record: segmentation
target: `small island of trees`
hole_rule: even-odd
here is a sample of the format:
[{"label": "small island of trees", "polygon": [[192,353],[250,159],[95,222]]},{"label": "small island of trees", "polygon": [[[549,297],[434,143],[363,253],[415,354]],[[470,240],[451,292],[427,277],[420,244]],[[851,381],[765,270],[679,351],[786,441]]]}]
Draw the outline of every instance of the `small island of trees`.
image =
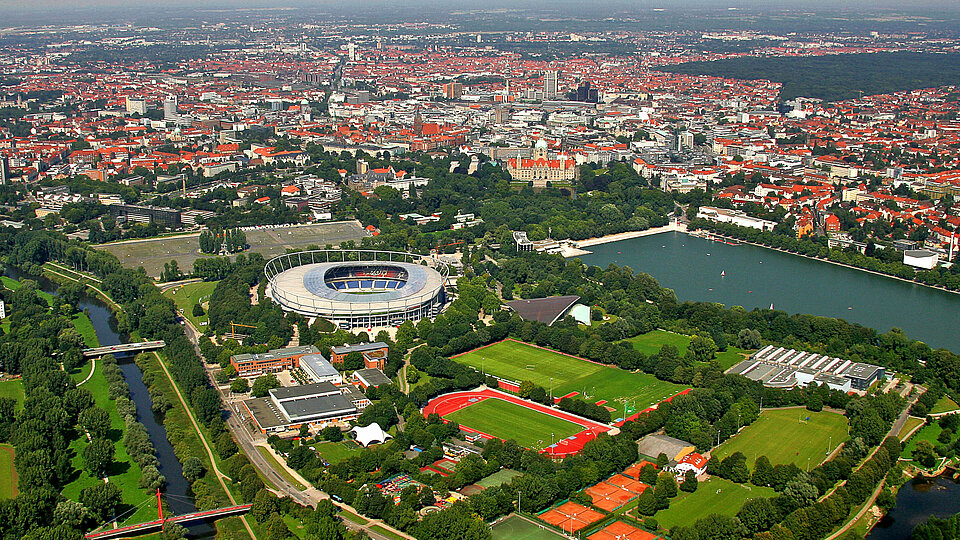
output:
[{"label": "small island of trees", "polygon": [[216,254],[224,252],[229,253],[234,253],[242,251],[247,248],[247,243],[245,233],[239,229],[231,229],[229,230],[206,230],[201,233],[199,239],[199,245],[201,253]]}]

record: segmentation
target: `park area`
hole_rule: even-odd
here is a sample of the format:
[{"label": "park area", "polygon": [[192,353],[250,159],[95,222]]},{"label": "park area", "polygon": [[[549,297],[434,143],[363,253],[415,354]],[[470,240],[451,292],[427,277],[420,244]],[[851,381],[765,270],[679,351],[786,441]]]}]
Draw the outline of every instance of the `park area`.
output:
[{"label": "park area", "polygon": [[765,409],[754,423],[723,443],[711,455],[722,459],[738,451],[746,456],[748,467],[752,468],[755,460],[760,456],[765,455],[773,465],[793,463],[804,469],[818,465],[839,445],[849,437],[846,416],[832,412],[812,412],[802,408],[787,408],[785,409]]},{"label": "park area", "polygon": [[446,419],[468,427],[486,434],[506,440],[513,439],[521,446],[534,449],[541,449],[558,440],[574,435],[584,430],[583,426],[557,417],[548,415],[526,407],[499,399],[484,399],[443,416]]},{"label": "park area", "polygon": [[668,529],[683,525],[691,525],[699,519],[703,518],[710,514],[718,514],[733,516],[739,511],[745,501],[751,498],[772,497],[775,493],[772,488],[735,483],[719,477],[713,477],[706,481],[699,483],[697,490],[692,493],[681,492],[676,498],[671,500],[669,508],[657,512],[654,516],[660,526]]},{"label": "park area", "polygon": [[657,379],[653,375],[626,371],[619,368],[596,363],[513,340],[505,340],[453,357],[454,360],[491,375],[517,382],[528,380],[548,390],[556,398],[576,393],[576,397],[601,404],[613,409],[612,418],[625,417],[662,401],[684,390],[683,386]]},{"label": "park area", "polygon": [[[207,308],[203,306],[209,299],[218,282],[215,281],[211,282],[206,282],[190,283],[167,290],[162,294],[174,300],[178,310],[197,328],[200,328],[207,325],[209,318],[206,312]],[[204,308],[204,314],[199,316],[193,316],[193,309],[196,304],[201,304]]]},{"label": "park area", "polygon": [[[634,348],[647,356],[658,354],[662,345],[671,345],[677,348],[680,356],[685,356],[692,337],[663,330],[656,330],[627,339],[632,343]],[[752,352],[728,345],[727,350],[716,353],[716,358],[720,365],[725,370],[742,361]]]},{"label": "park area", "polygon": [[[358,241],[368,234],[356,220],[251,230],[244,231],[250,248],[247,252],[258,252],[268,259],[284,253],[289,249],[299,250],[314,245],[324,248],[327,244],[336,245],[349,240]],[[123,266],[134,269],[143,266],[149,276],[159,276],[163,270],[164,263],[176,260],[180,269],[186,273],[191,272],[194,261],[203,256],[199,251],[199,233],[138,240],[131,240],[99,245],[94,247],[115,254]]]}]

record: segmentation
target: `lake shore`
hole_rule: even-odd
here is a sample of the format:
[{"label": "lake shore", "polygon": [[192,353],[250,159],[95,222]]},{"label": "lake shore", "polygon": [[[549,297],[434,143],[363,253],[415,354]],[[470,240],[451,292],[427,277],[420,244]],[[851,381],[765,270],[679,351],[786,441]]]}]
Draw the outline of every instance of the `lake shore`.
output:
[{"label": "lake shore", "polygon": [[572,242],[575,246],[564,245],[562,254],[566,258],[581,256],[593,253],[582,248],[659,234],[669,232],[687,232],[686,225],[671,220],[671,224],[665,226],[647,229],[642,231],[630,231],[586,239]]}]

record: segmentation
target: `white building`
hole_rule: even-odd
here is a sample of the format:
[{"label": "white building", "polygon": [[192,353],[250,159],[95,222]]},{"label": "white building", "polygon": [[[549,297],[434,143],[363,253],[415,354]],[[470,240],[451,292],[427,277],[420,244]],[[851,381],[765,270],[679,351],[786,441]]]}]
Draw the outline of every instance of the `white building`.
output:
[{"label": "white building", "polygon": [[924,269],[932,269],[936,267],[939,258],[937,253],[926,250],[909,250],[904,251],[903,262],[906,265]]},{"label": "white building", "polygon": [[741,211],[704,206],[699,208],[697,216],[699,218],[722,223],[731,223],[740,226],[753,228],[765,231],[773,230],[776,225],[776,222],[752,217]]}]

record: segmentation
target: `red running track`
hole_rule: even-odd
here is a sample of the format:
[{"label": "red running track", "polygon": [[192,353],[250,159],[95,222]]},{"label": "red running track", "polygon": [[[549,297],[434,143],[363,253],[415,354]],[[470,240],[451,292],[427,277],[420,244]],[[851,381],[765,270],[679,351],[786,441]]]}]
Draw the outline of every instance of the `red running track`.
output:
[{"label": "red running track", "polygon": [[[562,440],[552,446],[545,448],[542,452],[557,458],[567,457],[578,453],[588,441],[594,439],[600,433],[611,430],[609,426],[530,401],[524,400],[512,395],[492,389],[486,389],[481,391],[472,391],[456,392],[437,397],[426,405],[422,411],[425,416],[434,413],[443,416],[477,403],[486,399],[500,399],[538,412],[574,423],[583,427],[583,431],[571,437]],[[464,426],[460,427],[465,431],[477,433],[488,439],[494,438],[494,436]]]}]

